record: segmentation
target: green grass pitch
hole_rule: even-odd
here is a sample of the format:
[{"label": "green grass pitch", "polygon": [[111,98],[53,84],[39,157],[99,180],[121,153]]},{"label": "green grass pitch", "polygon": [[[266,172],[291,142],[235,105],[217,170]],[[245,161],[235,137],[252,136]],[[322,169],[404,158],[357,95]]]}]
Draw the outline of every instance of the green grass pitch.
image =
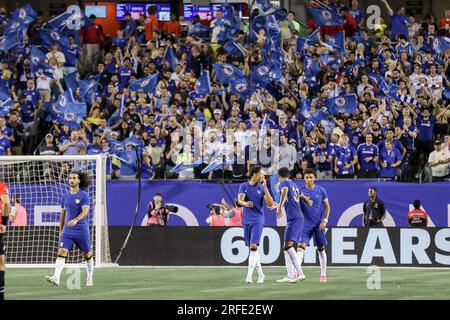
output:
[{"label": "green grass pitch", "polygon": [[[52,275],[53,269],[8,269],[6,273],[6,299],[68,299],[72,300],[81,299],[157,299],[181,300],[192,299],[232,300],[247,299],[377,299],[450,299],[450,269],[428,269],[380,268],[380,289],[368,290],[367,285],[368,274],[366,268],[328,268],[328,283],[319,283],[319,267],[305,267],[306,280],[296,284],[281,284],[274,282],[285,274],[285,269],[281,267],[265,267],[266,281],[263,285],[256,285],[256,271],[254,275],[255,284],[249,285],[244,283],[247,268],[138,268],[116,267],[96,269],[94,275],[94,288],[84,288],[86,275],[85,268],[79,269],[78,278],[75,272],[69,273],[64,269],[59,287],[52,286],[44,280],[44,275]],[[81,276],[81,289],[68,289],[67,281],[72,288]]]}]

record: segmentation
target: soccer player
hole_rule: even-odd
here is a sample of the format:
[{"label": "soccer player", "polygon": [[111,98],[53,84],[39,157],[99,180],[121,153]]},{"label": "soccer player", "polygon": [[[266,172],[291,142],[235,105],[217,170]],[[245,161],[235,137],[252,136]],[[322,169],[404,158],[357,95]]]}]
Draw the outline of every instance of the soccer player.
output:
[{"label": "soccer player", "polygon": [[1,215],[0,226],[0,301],[4,300],[5,274],[5,263],[6,265],[5,247],[3,241],[3,235],[6,231],[6,226],[8,221],[10,210],[10,202],[8,189],[7,185],[0,181],[0,204],[1,212],[0,217]]},{"label": "soccer player", "polygon": [[276,204],[270,194],[263,174],[260,166],[253,166],[250,170],[250,178],[249,182],[243,183],[239,186],[238,202],[243,208],[243,214],[244,236],[246,245],[248,246],[250,250],[248,270],[246,279],[246,283],[253,283],[252,277],[254,269],[256,268],[258,275],[258,279],[257,283],[261,284],[264,282],[265,276],[262,270],[258,248],[265,221],[263,206],[264,199],[268,207],[272,208],[276,206]]},{"label": "soccer player", "polygon": [[[294,243],[299,243],[301,239],[301,236],[304,219],[300,204],[301,199],[308,203],[310,205],[312,205],[312,201],[300,193],[299,189],[293,181],[289,179],[289,169],[285,167],[279,169],[278,174],[280,183],[279,186],[281,196],[279,204],[277,208],[277,218],[282,218],[283,214],[282,209],[285,205],[285,209],[287,218],[287,225],[285,231],[283,248],[288,276],[276,282],[289,282],[294,283],[305,279],[300,263],[299,258],[293,247]],[[293,274],[292,265],[296,271],[296,275]]]},{"label": "soccer player", "polygon": [[71,172],[69,175],[69,181],[70,191],[63,195],[61,202],[62,206],[60,224],[60,247],[55,264],[55,271],[53,276],[46,276],[45,279],[58,287],[60,280],[60,276],[62,272],[68,252],[75,245],[82,251],[86,261],[87,275],[86,287],[93,287],[93,256],[91,248],[88,217],[90,206],[88,194],[84,190],[89,186],[90,180],[87,174],[80,172]]},{"label": "soccer player", "polygon": [[[301,192],[310,199],[313,201],[312,205],[308,206],[301,202],[301,206],[304,216],[304,223],[300,243],[298,247],[298,254],[301,265],[303,260],[304,252],[309,244],[312,236],[314,239],[314,243],[319,254],[320,270],[321,268],[320,282],[327,282],[326,269],[327,258],[325,249],[327,242],[325,231],[328,221],[330,211],[330,207],[326,190],[324,188],[315,185],[315,171],[312,169],[305,169],[304,173],[305,187],[301,188]],[[322,212],[322,203],[325,209],[325,213]]]}]

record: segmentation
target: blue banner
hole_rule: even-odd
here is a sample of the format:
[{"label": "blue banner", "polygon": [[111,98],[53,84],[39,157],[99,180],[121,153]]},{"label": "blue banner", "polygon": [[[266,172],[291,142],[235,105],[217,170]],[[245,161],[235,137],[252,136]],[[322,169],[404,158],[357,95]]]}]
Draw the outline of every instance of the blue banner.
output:
[{"label": "blue banner", "polygon": [[[327,190],[331,207],[329,226],[362,226],[362,204],[368,200],[367,192],[369,187],[373,186],[377,188],[379,198],[385,203],[387,214],[385,221],[385,226],[408,227],[407,214],[412,208],[412,202],[416,199],[420,199],[424,209],[429,215],[429,226],[445,227],[450,226],[450,199],[441,195],[450,192],[450,182],[430,184],[403,183],[368,181],[355,181],[318,181],[317,185],[323,186]],[[220,202],[223,197],[229,204],[237,196],[239,183],[227,183],[188,181],[150,181],[143,182],[140,208],[137,220],[138,225],[146,225],[146,215],[147,207],[155,192],[160,192],[166,203],[174,204],[179,207],[179,212],[171,214],[168,222],[168,226],[206,226],[206,219],[209,215],[209,210],[206,205]],[[107,183],[107,198],[108,222],[110,226],[127,226],[132,223],[137,199],[137,182],[130,182],[120,181]],[[266,210],[266,226],[285,225],[285,221],[276,219],[275,210]],[[304,181],[297,181],[298,186],[304,186]]]}]

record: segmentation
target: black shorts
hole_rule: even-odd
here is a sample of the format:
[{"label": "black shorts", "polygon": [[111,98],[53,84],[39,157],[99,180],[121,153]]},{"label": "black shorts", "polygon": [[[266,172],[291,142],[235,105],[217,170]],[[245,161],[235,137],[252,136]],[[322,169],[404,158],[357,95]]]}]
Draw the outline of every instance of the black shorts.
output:
[{"label": "black shorts", "polygon": [[5,246],[3,240],[3,234],[0,234],[0,255],[4,255],[5,253]]}]

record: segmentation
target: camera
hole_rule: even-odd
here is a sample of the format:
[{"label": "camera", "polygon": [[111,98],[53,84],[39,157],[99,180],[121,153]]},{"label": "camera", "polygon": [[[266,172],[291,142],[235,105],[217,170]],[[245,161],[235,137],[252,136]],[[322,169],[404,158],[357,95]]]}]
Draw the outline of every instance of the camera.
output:
[{"label": "camera", "polygon": [[169,211],[175,213],[179,212],[178,211],[178,207],[173,205],[166,205],[165,208]]},{"label": "camera", "polygon": [[206,207],[210,210],[215,211],[213,212],[217,215],[220,215],[221,209],[221,207],[216,205],[210,204],[206,205]]}]

